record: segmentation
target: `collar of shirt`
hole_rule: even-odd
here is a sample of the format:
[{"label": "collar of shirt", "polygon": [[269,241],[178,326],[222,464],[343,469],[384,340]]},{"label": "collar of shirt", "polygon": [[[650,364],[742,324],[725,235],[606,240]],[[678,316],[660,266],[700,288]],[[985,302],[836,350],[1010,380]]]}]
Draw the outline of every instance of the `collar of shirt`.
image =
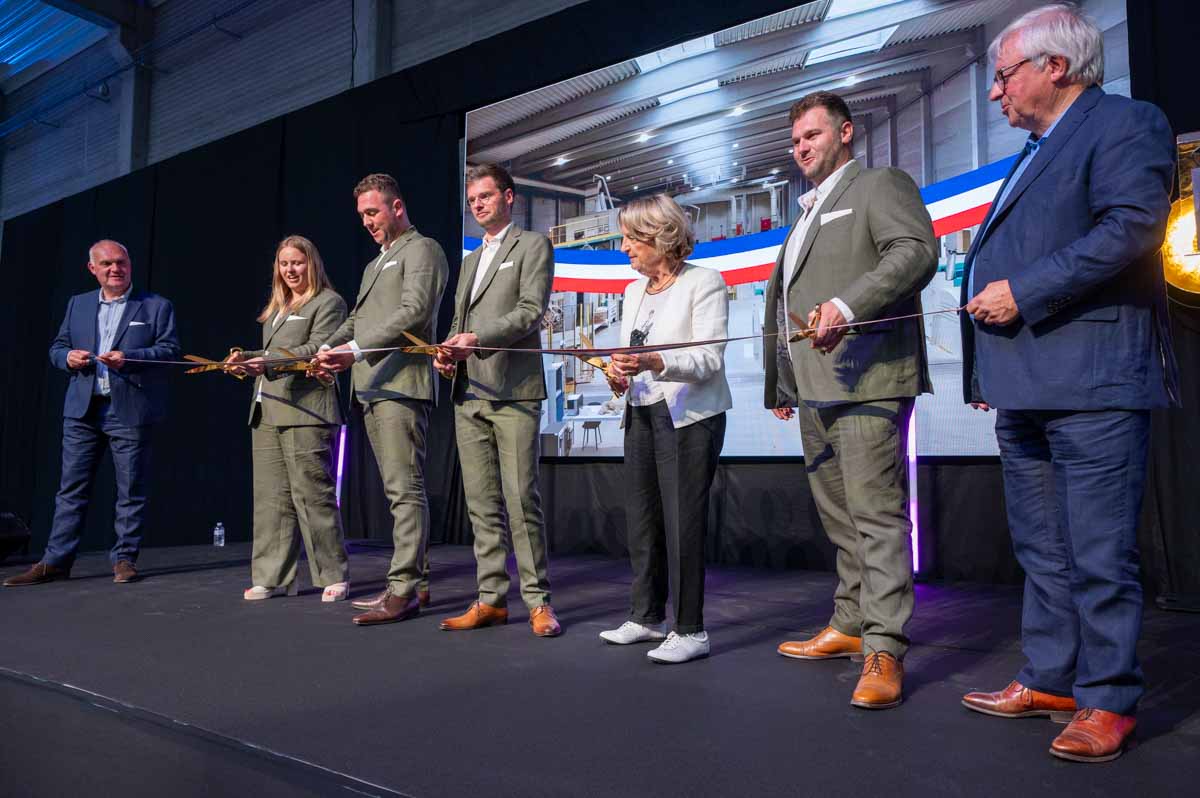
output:
[{"label": "collar of shirt", "polygon": [[[807,212],[818,205],[833,189],[848,166],[857,160],[852,158],[832,173],[817,186],[799,197],[798,201],[802,208]],[[808,198],[806,206],[806,198]]]},{"label": "collar of shirt", "polygon": [[497,236],[492,237],[485,233],[483,240],[484,247],[491,247],[499,245],[513,225],[511,222],[496,235]]},{"label": "collar of shirt", "polygon": [[127,300],[132,290],[132,283],[121,296],[111,300],[106,300],[104,297],[103,290],[100,291],[99,298],[100,305],[109,305],[124,304]]}]

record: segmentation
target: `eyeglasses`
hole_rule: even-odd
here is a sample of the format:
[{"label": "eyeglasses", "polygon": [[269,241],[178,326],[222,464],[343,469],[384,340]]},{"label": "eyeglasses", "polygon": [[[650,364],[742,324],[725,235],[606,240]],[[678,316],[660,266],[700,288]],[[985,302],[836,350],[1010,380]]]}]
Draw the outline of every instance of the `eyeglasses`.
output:
[{"label": "eyeglasses", "polygon": [[997,69],[994,74],[994,85],[998,85],[1001,89],[1002,93],[1006,91],[1008,81],[1019,69],[1023,65],[1031,61],[1031,58],[1025,58],[1003,69]]}]

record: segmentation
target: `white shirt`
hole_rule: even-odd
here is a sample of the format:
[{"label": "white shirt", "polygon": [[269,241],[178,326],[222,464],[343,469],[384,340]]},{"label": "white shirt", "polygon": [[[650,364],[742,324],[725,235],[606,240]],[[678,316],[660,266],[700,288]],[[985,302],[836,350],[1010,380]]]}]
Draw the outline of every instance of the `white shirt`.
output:
[{"label": "white shirt", "polygon": [[[654,326],[656,314],[661,317],[670,297],[672,285],[665,290],[655,294],[645,293],[639,306],[632,330],[642,330],[644,341]],[[630,382],[629,403],[635,406],[648,406],[664,400],[665,397],[652,371],[646,370],[634,376]]]},{"label": "white shirt", "polygon": [[[789,238],[786,246],[783,263],[784,279],[781,287],[786,319],[789,309],[787,303],[787,289],[798,265],[799,252],[810,227],[819,214],[824,201],[836,186],[846,169],[856,159],[852,159],[836,170],[817,186],[800,197],[798,201],[801,207],[810,207]],[[835,297],[830,300],[841,312],[848,323],[854,320],[854,314],[841,299]],[[796,313],[800,318],[807,318],[807,313]]]},{"label": "white shirt", "polygon": [[500,249],[506,235],[512,226],[511,222],[494,237],[484,236],[481,254],[475,275],[471,295],[471,302],[475,301],[479,292],[485,276],[492,262]]}]

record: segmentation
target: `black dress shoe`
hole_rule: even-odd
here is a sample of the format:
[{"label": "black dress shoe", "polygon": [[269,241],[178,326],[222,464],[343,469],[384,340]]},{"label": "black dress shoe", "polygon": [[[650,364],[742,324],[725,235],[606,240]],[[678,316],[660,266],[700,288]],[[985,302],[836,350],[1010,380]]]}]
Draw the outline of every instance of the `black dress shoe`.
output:
[{"label": "black dress shoe", "polygon": [[39,562],[23,573],[6,579],[2,584],[7,587],[36,585],[62,579],[68,579],[71,569]]}]

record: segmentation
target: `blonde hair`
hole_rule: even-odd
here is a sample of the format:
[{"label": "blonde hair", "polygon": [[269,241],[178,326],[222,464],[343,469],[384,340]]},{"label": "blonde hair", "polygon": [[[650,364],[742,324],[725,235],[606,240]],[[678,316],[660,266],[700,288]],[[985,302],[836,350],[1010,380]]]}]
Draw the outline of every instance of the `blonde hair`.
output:
[{"label": "blonde hair", "polygon": [[[307,238],[297,235],[288,235],[277,246],[272,264],[272,286],[270,299],[258,317],[258,322],[265,322],[276,313],[286,309],[291,311],[301,307],[323,290],[334,288],[326,274],[320,254],[315,245]],[[308,273],[307,287],[302,295],[294,296],[290,288],[283,280],[278,267],[279,253],[286,247],[294,248],[304,253],[308,263]]]},{"label": "blonde hair", "polygon": [[687,216],[679,205],[669,196],[662,193],[632,200],[622,207],[618,216],[618,221],[624,233],[633,239],[651,245],[670,262],[681,262],[692,253],[696,242]]}]

